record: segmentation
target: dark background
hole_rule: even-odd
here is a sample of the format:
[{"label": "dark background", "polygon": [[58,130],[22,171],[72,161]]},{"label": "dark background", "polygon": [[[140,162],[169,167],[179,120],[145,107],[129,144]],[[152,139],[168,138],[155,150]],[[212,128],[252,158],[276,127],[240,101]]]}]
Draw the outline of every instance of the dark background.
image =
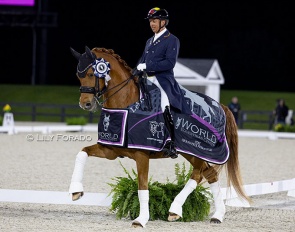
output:
[{"label": "dark background", "polygon": [[[220,88],[232,90],[294,91],[295,19],[295,12],[292,1],[195,1],[184,0],[174,2],[170,1],[114,1],[82,0],[78,1],[60,0],[42,0],[42,4],[37,0],[37,6],[31,10],[36,11],[36,7],[41,7],[42,12],[57,12],[57,25],[45,28],[41,26],[37,27],[36,75],[34,83],[32,83],[32,71],[34,67],[32,59],[33,37],[33,25],[28,27],[3,24],[0,28],[0,53],[1,83],[36,84],[80,85],[75,75],[77,60],[70,54],[70,47],[83,54],[86,45],[90,48],[101,47],[112,49],[133,68],[141,55],[146,41],[152,34],[148,21],[144,19],[150,9],[157,6],[165,9],[169,12],[170,20],[168,29],[180,39],[180,58],[217,59],[219,63],[225,79],[225,84]],[[14,8],[0,6],[0,12],[9,11],[24,11],[23,7]]]}]

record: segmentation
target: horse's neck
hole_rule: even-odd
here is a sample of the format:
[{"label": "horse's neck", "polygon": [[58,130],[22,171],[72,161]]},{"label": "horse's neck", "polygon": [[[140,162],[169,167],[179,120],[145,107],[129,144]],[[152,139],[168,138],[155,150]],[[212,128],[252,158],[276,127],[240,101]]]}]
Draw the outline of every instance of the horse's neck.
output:
[{"label": "horse's neck", "polygon": [[131,75],[129,72],[122,70],[123,71],[115,72],[110,72],[110,73],[111,81],[110,79],[107,89],[112,89],[105,94],[104,95],[104,101],[105,99],[104,107],[109,108],[125,108],[139,100],[139,90],[137,86],[134,81],[135,80],[127,80],[129,79]]}]

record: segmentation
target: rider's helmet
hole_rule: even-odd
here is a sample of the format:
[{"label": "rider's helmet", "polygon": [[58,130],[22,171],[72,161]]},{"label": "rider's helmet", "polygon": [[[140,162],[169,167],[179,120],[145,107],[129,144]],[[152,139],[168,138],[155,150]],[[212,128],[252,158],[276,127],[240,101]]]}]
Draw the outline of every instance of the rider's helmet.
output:
[{"label": "rider's helmet", "polygon": [[154,18],[164,20],[169,20],[168,12],[164,9],[160,9],[159,7],[154,7],[156,8],[153,8],[149,11],[147,16],[146,19],[150,19]]}]

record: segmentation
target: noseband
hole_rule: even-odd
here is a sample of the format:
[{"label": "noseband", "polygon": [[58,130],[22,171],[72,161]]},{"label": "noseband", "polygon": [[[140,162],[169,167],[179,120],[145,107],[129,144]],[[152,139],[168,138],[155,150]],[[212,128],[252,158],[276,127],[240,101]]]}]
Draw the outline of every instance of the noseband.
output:
[{"label": "noseband", "polygon": [[97,98],[97,101],[107,90],[106,84],[101,91],[100,89],[99,91],[100,88],[99,87],[99,79],[105,78],[103,77],[100,78],[96,77],[95,83],[95,87],[84,86],[80,86],[79,91],[80,89],[80,93],[85,93],[94,94],[94,97]]}]

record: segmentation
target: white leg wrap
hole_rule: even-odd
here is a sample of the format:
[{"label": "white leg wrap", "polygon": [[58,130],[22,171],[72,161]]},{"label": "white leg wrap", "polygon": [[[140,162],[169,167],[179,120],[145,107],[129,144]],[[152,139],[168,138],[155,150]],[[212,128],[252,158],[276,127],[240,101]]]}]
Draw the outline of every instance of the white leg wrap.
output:
[{"label": "white leg wrap", "polygon": [[81,151],[77,154],[76,158],[74,170],[72,176],[71,182],[69,190],[69,193],[79,192],[83,192],[83,186],[82,182],[84,169],[85,164],[88,157],[87,153],[83,151]]},{"label": "white leg wrap", "polygon": [[181,191],[175,198],[170,207],[169,212],[174,213],[182,217],[182,207],[189,194],[194,190],[195,190],[197,186],[197,182],[195,180],[191,179],[189,179],[189,180]]},{"label": "white leg wrap", "polygon": [[138,194],[140,206],[140,211],[139,216],[132,222],[140,223],[144,228],[149,219],[149,190],[138,190]]},{"label": "white leg wrap", "polygon": [[222,194],[219,182],[218,180],[217,182],[210,184],[210,188],[213,195],[214,202],[215,208],[215,212],[212,217],[217,219],[221,222],[223,221],[225,214],[225,205],[224,203]]},{"label": "white leg wrap", "polygon": [[154,84],[160,89],[161,97],[161,107],[163,112],[165,111],[165,107],[168,106],[170,106],[170,103],[168,97],[166,93],[163,89],[155,76],[151,76],[153,77],[148,77],[148,81],[149,80]]}]

